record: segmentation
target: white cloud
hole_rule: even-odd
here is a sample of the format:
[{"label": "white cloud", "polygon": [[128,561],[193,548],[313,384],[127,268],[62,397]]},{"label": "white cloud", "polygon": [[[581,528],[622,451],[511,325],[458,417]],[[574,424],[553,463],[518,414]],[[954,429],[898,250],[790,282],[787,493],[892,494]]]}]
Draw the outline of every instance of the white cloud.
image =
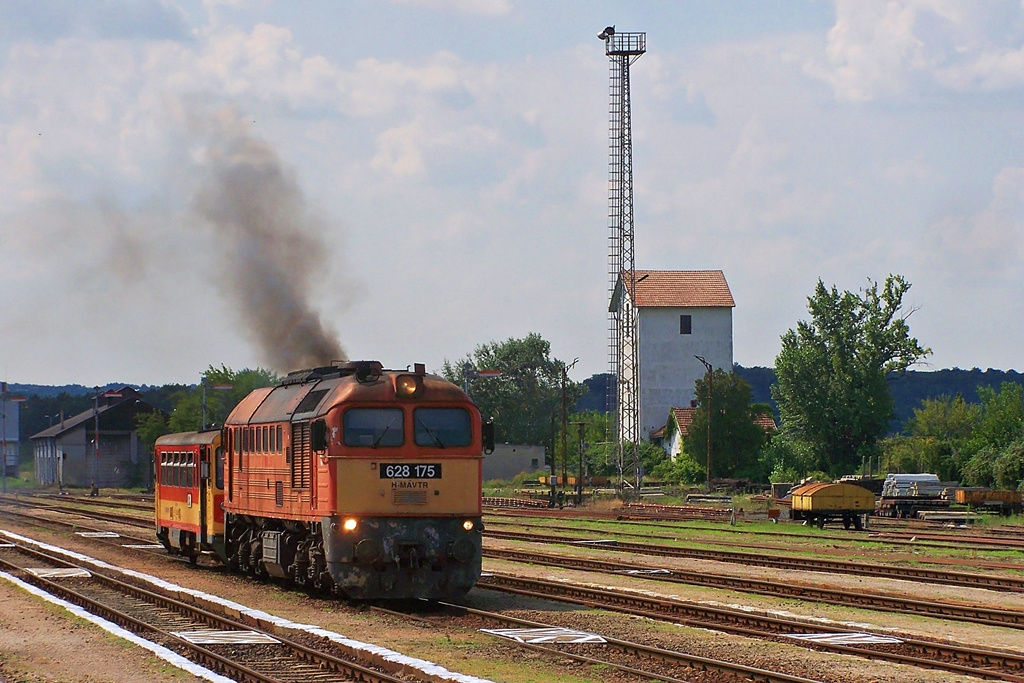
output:
[{"label": "white cloud", "polygon": [[836,0],[836,24],[829,30],[825,58],[807,61],[806,72],[827,82],[841,101],[866,102],[882,98],[902,98],[919,96],[935,88],[959,91],[1015,88],[1024,85],[1024,50],[1021,46],[1024,29],[1019,3],[1009,0],[978,3],[971,0]]},{"label": "white cloud", "polygon": [[1001,169],[993,180],[990,204],[969,216],[949,215],[937,221],[930,230],[937,240],[928,246],[937,253],[944,268],[955,280],[969,280],[977,282],[994,282],[1023,275],[1022,262],[1024,258],[1024,167],[1009,167]]},{"label": "white cloud", "polygon": [[451,12],[492,16],[502,16],[508,14],[512,7],[510,0],[390,0],[396,4],[420,7],[431,10],[442,10]]}]

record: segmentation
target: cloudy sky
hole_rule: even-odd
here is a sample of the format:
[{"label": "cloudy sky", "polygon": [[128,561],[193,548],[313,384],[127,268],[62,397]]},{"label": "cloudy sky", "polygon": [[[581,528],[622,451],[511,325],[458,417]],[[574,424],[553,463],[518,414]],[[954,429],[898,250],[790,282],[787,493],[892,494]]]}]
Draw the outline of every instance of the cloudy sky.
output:
[{"label": "cloudy sky", "polygon": [[722,269],[736,298],[734,360],[746,366],[774,364],[781,334],[806,315],[806,299],[818,279],[852,291],[897,272],[914,284],[907,297],[912,333],[934,352],[925,368],[1024,368],[1024,11],[1021,0],[798,1],[374,0],[272,2],[268,0],[1,0],[0,10],[0,369],[5,379],[25,383],[194,382],[209,364],[241,368],[301,361],[271,356],[267,319],[286,318],[327,337],[328,352],[381,360],[392,368],[424,361],[433,370],[487,342],[539,332],[562,360],[577,358],[576,380],[606,370],[606,295],[608,60],[596,35],[605,25],[647,33],[648,53],[632,66],[637,268]]}]

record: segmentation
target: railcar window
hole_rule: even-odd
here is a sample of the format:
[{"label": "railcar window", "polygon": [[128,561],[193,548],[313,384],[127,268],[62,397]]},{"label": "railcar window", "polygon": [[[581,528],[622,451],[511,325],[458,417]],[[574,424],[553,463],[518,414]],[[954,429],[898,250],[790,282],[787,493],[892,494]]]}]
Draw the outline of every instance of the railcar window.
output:
[{"label": "railcar window", "polygon": [[401,409],[395,408],[353,408],[344,413],[343,422],[344,442],[346,446],[367,447],[392,447],[401,446],[404,442],[404,434],[403,413]]},{"label": "railcar window", "polygon": [[172,454],[170,486],[179,486],[178,476],[180,457],[179,453],[176,452]]},{"label": "railcar window", "polygon": [[185,482],[184,484],[185,488],[193,488],[194,484],[194,454],[191,453],[186,454],[185,478]]},{"label": "railcar window", "polygon": [[438,447],[458,447],[467,446],[472,443],[471,415],[463,408],[416,408],[414,412],[415,438],[416,445]]}]

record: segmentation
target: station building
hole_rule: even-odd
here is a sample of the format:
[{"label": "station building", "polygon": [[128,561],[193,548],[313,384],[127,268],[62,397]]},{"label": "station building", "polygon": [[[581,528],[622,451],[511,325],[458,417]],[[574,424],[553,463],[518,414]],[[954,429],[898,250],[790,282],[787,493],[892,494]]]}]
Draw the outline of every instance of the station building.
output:
[{"label": "station building", "polygon": [[119,390],[99,393],[94,398],[93,407],[70,418],[66,418],[31,437],[36,483],[43,485],[57,485],[73,487],[125,487],[145,485],[152,481],[152,465],[150,456],[143,447],[135,428],[137,415],[154,412],[155,408],[142,401],[138,392],[128,386]]}]

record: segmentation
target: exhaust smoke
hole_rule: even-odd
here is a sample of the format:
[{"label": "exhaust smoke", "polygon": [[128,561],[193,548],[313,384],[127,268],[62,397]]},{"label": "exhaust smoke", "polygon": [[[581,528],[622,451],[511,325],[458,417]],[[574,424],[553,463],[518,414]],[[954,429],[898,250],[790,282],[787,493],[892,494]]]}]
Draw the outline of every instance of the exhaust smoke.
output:
[{"label": "exhaust smoke", "polygon": [[270,144],[252,136],[249,126],[232,112],[219,112],[211,126],[209,142],[201,162],[207,173],[194,198],[194,212],[212,226],[221,252],[219,277],[226,296],[235,307],[250,337],[257,345],[263,362],[281,374],[297,369],[328,365],[333,361],[348,359],[335,333],[325,328],[318,313],[310,305],[311,284],[326,271],[328,252],[320,235],[326,227],[309,212],[303,193]]}]

